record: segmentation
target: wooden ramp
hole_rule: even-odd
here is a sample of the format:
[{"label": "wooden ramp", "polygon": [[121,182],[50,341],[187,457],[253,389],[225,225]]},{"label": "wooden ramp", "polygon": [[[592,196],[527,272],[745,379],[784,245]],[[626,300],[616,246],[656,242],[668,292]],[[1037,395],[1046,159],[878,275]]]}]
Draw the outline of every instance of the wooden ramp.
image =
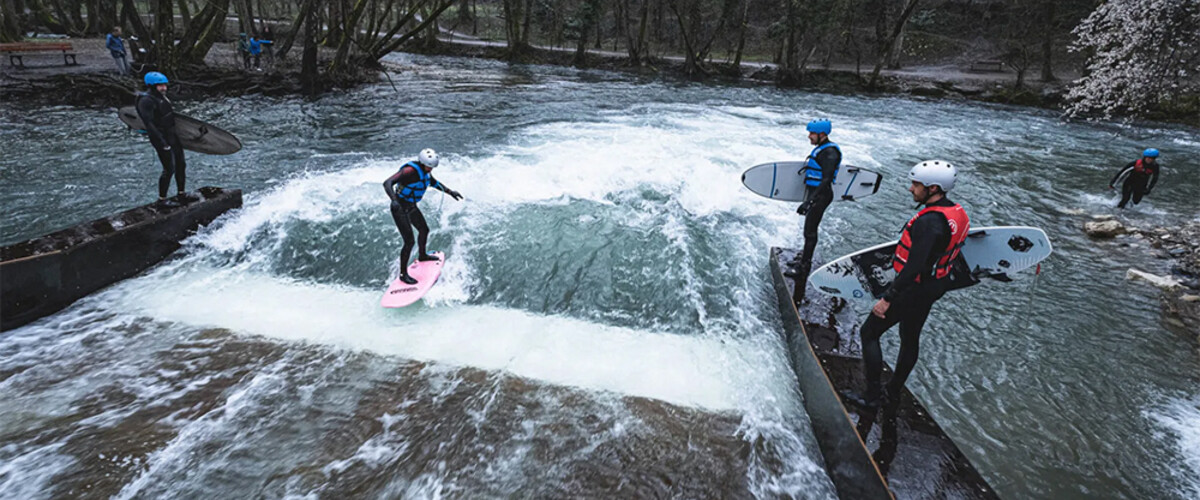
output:
[{"label": "wooden ramp", "polygon": [[[770,267],[777,295],[791,359],[828,473],[843,499],[926,499],[994,499],[999,497],[912,393],[905,389],[898,405],[877,415],[864,417],[841,403],[837,393],[843,389],[860,390],[864,385],[860,357],[853,339],[841,338],[837,331],[803,319],[831,316],[843,307],[811,288],[803,311],[793,305],[794,280],[784,276],[785,264],[796,254],[795,250],[771,248]],[[885,368],[885,379],[891,373]]]}]

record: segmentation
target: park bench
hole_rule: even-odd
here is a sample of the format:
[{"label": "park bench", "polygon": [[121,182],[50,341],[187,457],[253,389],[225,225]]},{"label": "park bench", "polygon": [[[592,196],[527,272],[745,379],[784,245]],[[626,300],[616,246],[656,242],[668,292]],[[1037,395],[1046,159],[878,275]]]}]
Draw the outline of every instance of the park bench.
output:
[{"label": "park bench", "polygon": [[73,48],[70,42],[18,42],[16,43],[6,43],[0,44],[0,53],[7,53],[9,57],[11,66],[24,68],[23,57],[32,53],[61,51],[65,65],[77,65],[76,54],[72,52]]},{"label": "park bench", "polygon": [[980,71],[1003,72],[1003,62],[999,60],[978,60],[971,64],[970,69],[972,71]]}]

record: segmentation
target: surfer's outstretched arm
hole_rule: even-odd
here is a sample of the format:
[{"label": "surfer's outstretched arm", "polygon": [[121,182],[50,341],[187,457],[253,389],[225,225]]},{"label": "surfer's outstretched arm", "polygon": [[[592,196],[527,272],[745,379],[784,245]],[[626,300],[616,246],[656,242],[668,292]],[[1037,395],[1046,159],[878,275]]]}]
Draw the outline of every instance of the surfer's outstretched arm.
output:
[{"label": "surfer's outstretched arm", "polygon": [[1129,163],[1118,171],[1110,181],[1110,188],[1114,188],[1117,181],[1125,172],[1129,170],[1134,168],[1136,161]]},{"label": "surfer's outstretched arm", "polygon": [[447,187],[436,179],[431,176],[432,183],[431,186],[449,195],[457,200],[462,200],[462,195],[456,191]]}]

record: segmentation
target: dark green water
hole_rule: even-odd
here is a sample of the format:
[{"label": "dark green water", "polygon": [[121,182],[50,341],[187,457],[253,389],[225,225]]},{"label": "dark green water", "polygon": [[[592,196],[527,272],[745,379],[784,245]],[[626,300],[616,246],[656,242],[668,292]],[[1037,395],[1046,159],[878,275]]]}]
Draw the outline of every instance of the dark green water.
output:
[{"label": "dark green water", "polygon": [[[189,156],[189,184],[243,188],[247,205],[199,233],[177,256],[143,275],[93,295],[63,312],[0,337],[0,497],[271,497],[563,497],[614,491],[620,496],[829,498],[831,494],[778,333],[779,319],[766,267],[768,247],[801,244],[795,208],[746,193],[737,176],[752,163],[804,157],[809,148],[802,128],[811,116],[830,116],[849,163],[880,169],[889,179],[877,196],[832,207],[822,227],[821,253],[835,256],[892,238],[913,210],[902,180],[911,163],[935,157],[957,162],[962,173],[953,198],[968,208],[975,225],[1033,225],[1045,228],[1056,247],[1033,291],[1031,276],[958,292],[938,304],[923,339],[921,360],[910,384],[994,487],[1006,498],[1190,498],[1200,494],[1200,358],[1196,336],[1163,328],[1156,290],[1123,280],[1125,268],[1169,271],[1147,248],[1091,243],[1079,231],[1088,215],[1113,213],[1108,178],[1145,146],[1163,150],[1164,178],[1150,199],[1120,217],[1146,225],[1200,217],[1194,159],[1200,152],[1195,130],[1064,124],[1042,111],[647,81],[606,73],[405,56],[396,81],[310,102],[253,97],[183,105],[187,112],[239,134],[247,147],[232,157]],[[112,111],[2,108],[1,112],[0,241],[10,243],[154,199],[158,166],[147,144],[122,130]],[[449,254],[445,275],[422,305],[383,311],[377,303],[400,247],[380,182],[424,146],[444,153],[436,177],[467,196],[462,203],[434,194],[422,204],[434,231],[430,245]]]}]

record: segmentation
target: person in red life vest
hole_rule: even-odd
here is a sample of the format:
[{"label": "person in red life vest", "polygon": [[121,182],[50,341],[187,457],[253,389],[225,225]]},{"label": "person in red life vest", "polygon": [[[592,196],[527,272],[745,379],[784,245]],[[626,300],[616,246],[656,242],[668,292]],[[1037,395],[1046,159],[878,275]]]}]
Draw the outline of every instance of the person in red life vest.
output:
[{"label": "person in red life vest", "polygon": [[[952,263],[959,253],[969,229],[969,218],[962,207],[945,196],[955,186],[956,168],[948,162],[932,160],[919,163],[912,168],[909,175],[913,200],[925,207],[904,225],[892,264],[897,274],[882,297],[875,305],[860,330],[866,385],[865,393],[843,393],[843,399],[864,409],[873,411],[890,402],[898,402],[898,396],[917,361],[919,348],[919,336],[933,305],[946,292]],[[883,363],[880,338],[888,329],[899,323],[900,349],[893,376],[884,391],[881,380]]]},{"label": "person in red life vest", "polygon": [[403,239],[400,261],[400,275],[398,279],[406,284],[413,285],[419,282],[408,274],[408,264],[414,244],[412,228],[417,228],[418,261],[432,261],[438,259],[427,253],[426,245],[430,229],[418,205],[428,188],[434,188],[442,191],[456,200],[463,200],[462,195],[456,191],[447,187],[432,176],[432,171],[440,162],[439,156],[434,149],[424,149],[419,154],[416,160],[407,162],[394,174],[384,181],[383,185],[391,201],[390,210],[395,224]]},{"label": "person in red life vest", "polygon": [[1114,176],[1109,185],[1110,189],[1115,189],[1115,184],[1123,175],[1127,175],[1122,187],[1122,197],[1117,207],[1123,209],[1132,198],[1133,204],[1137,205],[1143,197],[1149,195],[1158,180],[1160,167],[1156,160],[1160,152],[1154,148],[1144,149],[1142,158],[1127,164]]}]

